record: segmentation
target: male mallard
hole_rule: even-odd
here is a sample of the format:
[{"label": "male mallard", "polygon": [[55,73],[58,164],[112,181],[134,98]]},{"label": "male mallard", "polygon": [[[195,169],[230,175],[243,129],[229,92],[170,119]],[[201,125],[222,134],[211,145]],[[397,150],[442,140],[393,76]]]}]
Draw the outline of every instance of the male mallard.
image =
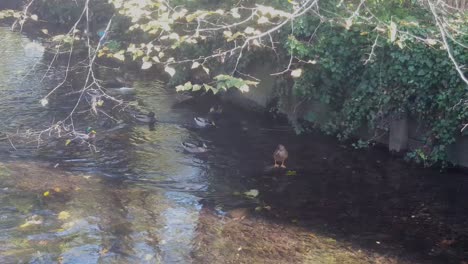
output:
[{"label": "male mallard", "polygon": [[92,140],[96,138],[96,131],[91,128],[93,127],[87,127],[85,131],[86,131],[86,135],[83,136],[83,139],[86,140]]},{"label": "male mallard", "polygon": [[274,162],[274,167],[279,167],[277,163],[277,162],[281,162],[281,166],[282,168],[286,168],[286,166],[284,164],[285,161],[288,157],[288,152],[284,146],[280,144],[277,148],[273,154]]},{"label": "male mallard", "polygon": [[149,113],[145,115],[141,114],[135,115],[135,119],[140,122],[143,123],[147,123],[151,125],[154,125],[156,122],[155,113],[153,112],[149,112]]},{"label": "male mallard", "polygon": [[186,142],[182,142],[181,144],[184,149],[188,152],[193,153],[203,153],[208,151],[208,148],[204,142],[201,146],[192,143]]},{"label": "male mallard", "polygon": [[194,119],[196,124],[200,127],[204,128],[207,127],[215,126],[215,124],[214,122],[209,120],[205,118],[199,117],[195,117]]}]

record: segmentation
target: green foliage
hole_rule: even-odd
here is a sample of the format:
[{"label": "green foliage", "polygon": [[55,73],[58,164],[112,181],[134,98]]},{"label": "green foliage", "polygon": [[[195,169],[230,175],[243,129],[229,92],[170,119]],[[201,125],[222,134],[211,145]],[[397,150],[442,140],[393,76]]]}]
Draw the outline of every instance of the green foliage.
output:
[{"label": "green foliage", "polygon": [[233,77],[229,75],[219,75],[213,78],[215,81],[213,85],[207,84],[200,85],[198,84],[193,84],[190,82],[188,82],[183,85],[179,85],[175,88],[178,92],[185,91],[190,91],[194,92],[199,91],[203,89],[207,92],[211,91],[213,94],[217,94],[219,92],[226,91],[231,88],[235,88],[242,92],[248,92],[251,86],[257,86],[258,82],[251,81]]},{"label": "green foliage", "polygon": [[[420,161],[427,165],[447,162],[447,147],[454,143],[462,124],[468,119],[464,99],[467,95],[467,88],[460,78],[441,43],[434,40],[438,32],[435,28],[410,21],[393,19],[393,25],[380,34],[376,29],[378,25],[355,23],[348,28],[342,24],[332,24],[322,25],[313,41],[308,41],[312,25],[317,24],[306,17],[299,25],[295,35],[288,38],[287,47],[303,61],[315,60],[318,64],[305,64],[303,76],[295,81],[294,90],[297,96],[314,99],[330,106],[331,112],[329,122],[320,125],[325,132],[335,134],[342,139],[346,139],[357,134],[358,129],[367,127],[374,131],[378,129],[388,130],[388,123],[393,118],[397,118],[401,114],[408,114],[419,121],[426,129],[424,146],[409,154],[410,158]],[[457,60],[463,65],[468,64],[468,54],[461,45],[451,45]],[[467,35],[457,38],[460,43],[468,43]],[[426,41],[418,41],[408,35],[417,36]],[[468,25],[465,20],[464,29]],[[365,145],[360,141],[359,146]]]}]

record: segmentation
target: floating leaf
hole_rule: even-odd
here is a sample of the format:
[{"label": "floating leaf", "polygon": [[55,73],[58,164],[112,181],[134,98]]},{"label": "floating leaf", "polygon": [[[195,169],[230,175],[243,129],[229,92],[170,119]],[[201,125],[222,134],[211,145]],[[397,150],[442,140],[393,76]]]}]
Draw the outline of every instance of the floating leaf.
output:
[{"label": "floating leaf", "polygon": [[99,100],[98,100],[96,104],[97,106],[102,107],[104,103],[105,102],[101,99]]},{"label": "floating leaf", "polygon": [[48,30],[46,29],[42,29],[41,32],[47,35],[49,34]]},{"label": "floating leaf", "polygon": [[40,100],[40,104],[44,107],[48,104],[48,102],[47,98],[42,99]]},{"label": "floating leaf", "polygon": [[44,192],[43,195],[44,197],[48,197],[50,194],[50,192],[48,191]]},{"label": "floating leaf", "polygon": [[300,69],[296,69],[291,72],[291,76],[294,78],[297,78],[301,76],[303,71],[303,70],[299,68]]},{"label": "floating leaf", "polygon": [[70,213],[66,211],[61,211],[58,215],[58,219],[61,220],[65,220],[69,218],[70,218]]},{"label": "floating leaf", "polygon": [[143,63],[141,67],[141,69],[145,70],[151,68],[153,64],[150,62],[147,61],[143,62]]},{"label": "floating leaf", "polygon": [[247,84],[243,84],[243,85],[239,87],[239,89],[242,93],[249,92],[249,88],[250,89],[248,85]]},{"label": "floating leaf", "polygon": [[246,192],[244,192],[244,195],[249,196],[247,197],[253,198],[257,197],[259,195],[259,191],[256,189],[252,189]]},{"label": "floating leaf", "polygon": [[38,20],[38,16],[36,15],[32,15],[31,18],[32,20],[37,21]]},{"label": "floating leaf", "polygon": [[209,75],[210,74],[210,70],[206,67],[203,66],[203,70]]},{"label": "floating leaf", "polygon": [[65,142],[65,146],[68,146],[72,141],[69,139],[68,138]]},{"label": "floating leaf", "polygon": [[55,187],[54,190],[55,192],[60,193],[61,191],[62,190],[58,187]]},{"label": "floating leaf", "polygon": [[164,70],[166,71],[164,72],[167,72],[171,77],[175,75],[176,71],[174,68],[167,66],[166,66]]}]

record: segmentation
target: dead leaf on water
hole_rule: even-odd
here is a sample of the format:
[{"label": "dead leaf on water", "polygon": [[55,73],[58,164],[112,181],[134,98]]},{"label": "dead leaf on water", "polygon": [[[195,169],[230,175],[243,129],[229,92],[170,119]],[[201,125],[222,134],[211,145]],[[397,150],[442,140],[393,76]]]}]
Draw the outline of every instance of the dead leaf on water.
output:
[{"label": "dead leaf on water", "polygon": [[254,198],[258,196],[259,195],[259,191],[256,189],[252,189],[246,192],[244,192],[244,196],[245,195],[250,198]]},{"label": "dead leaf on water", "polygon": [[65,220],[69,218],[70,218],[70,213],[66,211],[63,211],[58,214],[58,219],[61,220]]}]

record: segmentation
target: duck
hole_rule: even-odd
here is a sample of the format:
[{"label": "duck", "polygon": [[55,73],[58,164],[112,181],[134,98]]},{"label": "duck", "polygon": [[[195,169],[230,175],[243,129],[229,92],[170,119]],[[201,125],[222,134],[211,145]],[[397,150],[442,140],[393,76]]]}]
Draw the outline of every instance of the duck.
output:
[{"label": "duck", "polygon": [[275,168],[279,167],[278,162],[281,162],[281,168],[286,168],[286,166],[284,164],[286,160],[288,157],[288,152],[284,146],[285,145],[279,144],[277,148],[274,152],[273,154],[274,162],[274,166]]},{"label": "duck", "polygon": [[154,125],[156,122],[157,121],[155,117],[155,113],[153,112],[149,112],[149,113],[145,115],[143,114],[138,114],[134,116],[136,120],[142,123],[146,123],[152,125]]},{"label": "duck", "polygon": [[204,128],[207,127],[214,127],[215,125],[216,124],[212,121],[208,119],[200,117],[195,117],[194,119],[196,124],[200,127]]},{"label": "duck", "polygon": [[204,153],[208,151],[208,148],[204,142],[201,146],[200,146],[193,143],[187,142],[182,142],[181,144],[185,151],[192,153]]}]

